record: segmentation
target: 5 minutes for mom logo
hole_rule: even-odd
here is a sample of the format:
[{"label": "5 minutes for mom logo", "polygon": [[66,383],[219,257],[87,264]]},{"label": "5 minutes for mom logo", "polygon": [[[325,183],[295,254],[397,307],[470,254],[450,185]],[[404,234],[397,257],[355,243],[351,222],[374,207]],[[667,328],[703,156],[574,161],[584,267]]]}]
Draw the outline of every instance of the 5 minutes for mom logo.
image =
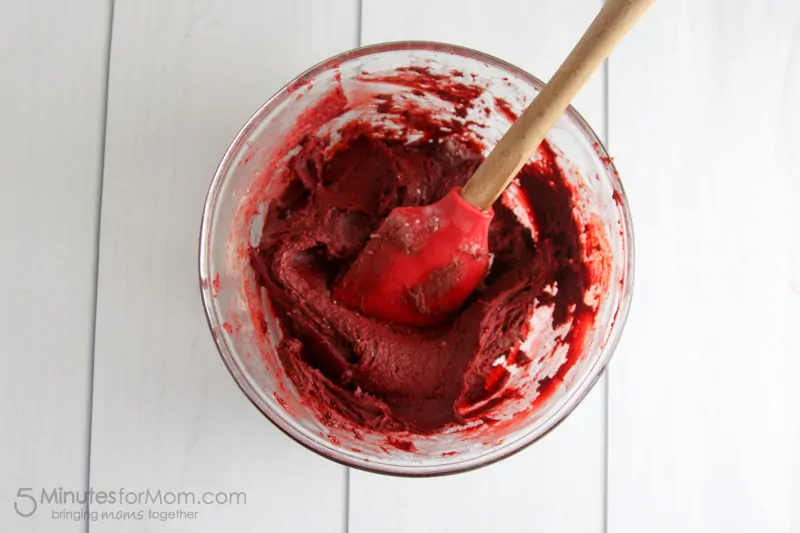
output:
[{"label": "5 minutes for mom logo", "polygon": [[123,488],[109,491],[90,489],[81,491],[65,490],[61,487],[50,489],[43,488],[37,492],[34,488],[28,487],[18,488],[16,498],[13,504],[15,512],[20,516],[25,518],[33,516],[42,505],[115,505],[119,504],[132,505],[183,505],[187,506],[210,505],[246,505],[246,493],[242,492],[178,492],[147,489],[142,491],[129,491]]}]

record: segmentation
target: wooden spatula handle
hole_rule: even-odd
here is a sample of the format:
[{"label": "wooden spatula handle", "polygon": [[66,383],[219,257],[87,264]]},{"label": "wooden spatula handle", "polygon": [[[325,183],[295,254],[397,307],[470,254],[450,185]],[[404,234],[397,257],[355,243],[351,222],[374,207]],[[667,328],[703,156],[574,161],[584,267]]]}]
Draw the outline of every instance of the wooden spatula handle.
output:
[{"label": "wooden spatula handle", "polygon": [[526,162],[535,154],[538,147],[558,118],[564,111],[584,84],[603,62],[614,48],[652,4],[655,0],[606,0],[605,4],[581,39],[547,84],[502,138],[487,158],[462,189],[462,196],[466,201],[483,210],[489,209]]}]

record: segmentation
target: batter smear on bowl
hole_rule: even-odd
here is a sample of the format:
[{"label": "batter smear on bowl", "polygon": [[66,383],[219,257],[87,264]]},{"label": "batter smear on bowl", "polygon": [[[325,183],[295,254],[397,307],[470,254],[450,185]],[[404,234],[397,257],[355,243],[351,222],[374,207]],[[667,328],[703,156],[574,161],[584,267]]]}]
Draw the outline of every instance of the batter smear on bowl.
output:
[{"label": "batter smear on bowl", "polygon": [[[482,92],[468,85],[416,68],[372,80],[405,86],[415,95],[431,94],[452,108],[448,120],[396,95],[372,95],[376,112],[393,116],[393,127],[371,120],[351,119],[333,134],[311,127],[347,113],[351,104],[339,88],[296,124],[297,134],[289,137],[282,168],[283,192],[270,200],[259,242],[246,250],[257,287],[264,287],[284,335],[277,349],[287,375],[301,394],[330,426],[343,418],[361,427],[390,432],[435,433],[450,425],[479,420],[493,422],[489,413],[500,403],[519,401],[520,392],[508,387],[510,363],[523,370],[531,362],[519,346],[525,340],[536,306],[552,306],[552,328],[570,324],[561,344],[569,349],[554,375],[540,381],[537,403],[546,400],[582,355],[583,338],[595,321],[597,277],[606,276],[607,243],[600,228],[580,222],[575,191],[557,163],[557,152],[545,141],[537,158],[522,168],[513,191],[517,205],[529,206],[521,212],[506,201],[496,201],[489,235],[490,271],[479,287],[453,316],[441,325],[417,328],[380,321],[352,310],[333,299],[333,289],[393,207],[429,205],[469,179],[483,159],[483,146],[466,116]],[[265,323],[261,304],[251,304],[254,324]]]}]

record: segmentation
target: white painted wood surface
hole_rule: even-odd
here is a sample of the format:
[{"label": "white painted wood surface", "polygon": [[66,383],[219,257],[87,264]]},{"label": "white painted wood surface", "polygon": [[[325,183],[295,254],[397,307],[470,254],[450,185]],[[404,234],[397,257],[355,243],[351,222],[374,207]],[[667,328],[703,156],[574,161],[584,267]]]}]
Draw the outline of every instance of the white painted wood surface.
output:
[{"label": "white painted wood surface", "polygon": [[[603,378],[564,424],[540,442],[511,458],[477,471],[453,477],[422,480],[394,479],[353,471],[350,482],[350,533],[428,533],[495,531],[512,532],[551,531],[602,532],[604,525],[605,446],[605,382]],[[362,19],[362,44],[393,40],[424,39],[458,43],[501,57],[545,80],[552,74],[600,9],[601,0],[573,0],[554,2],[547,0],[505,0],[491,3],[479,0],[456,2],[448,0],[408,0],[388,3],[381,0],[364,0]],[[601,134],[605,129],[604,103],[604,81],[602,72],[594,76],[575,102],[576,107]]]},{"label": "white painted wood surface", "polygon": [[[91,485],[97,489],[139,491],[246,492],[247,505],[163,506],[163,510],[192,509],[199,513],[196,519],[101,521],[91,524],[91,531],[125,532],[129,531],[258,532],[345,531],[346,470],[303,449],[267,422],[239,391],[218,356],[207,327],[199,297],[197,265],[199,223],[206,191],[220,158],[239,128],[268,97],[301,71],[330,55],[356,45],[357,3],[353,1],[303,0],[294,2],[117,0],[114,12],[101,233],[91,458]],[[96,510],[136,510],[144,505],[96,505]]]},{"label": "white painted wood surface", "polygon": [[637,248],[635,294],[630,320],[610,373],[608,530],[615,533],[662,532],[800,532],[800,390],[799,295],[789,287],[798,280],[798,210],[800,95],[800,4],[794,0],[746,1],[675,0],[658,3],[640,28],[610,60],[610,140],[633,209]]},{"label": "white painted wood surface", "polygon": [[20,488],[30,488],[38,500],[42,489],[85,490],[87,482],[91,366],[97,248],[97,233],[110,9],[110,1],[87,1],[74,5],[42,0],[26,2],[0,1],[0,219],[0,279],[2,283],[0,307],[0,483],[0,530],[18,532],[85,531],[85,524],[77,522],[54,522],[43,507],[26,519],[14,513],[14,502],[24,515],[33,510],[30,500],[16,497]]},{"label": "white painted wood surface", "polygon": [[[266,422],[237,389],[218,357],[206,327],[197,290],[196,251],[201,205],[216,164],[238,128],[271,93],[314,62],[361,43],[409,39],[449,41],[490,52],[546,79],[600,7],[601,0],[409,0],[393,2],[378,0],[172,0],[116,0],[112,28],[110,0],[64,3],[0,0],[0,152],[5,170],[0,176],[0,278],[5,281],[1,306],[0,435],[0,531],[227,531],[397,533],[504,531],[656,532],[800,532],[800,388],[794,385],[800,372],[800,123],[800,5],[794,0],[664,0],[613,55],[607,77],[596,75],[575,104],[599,133],[606,131],[632,205],[638,254],[633,311],[609,375],[563,425],[541,442],[507,461],[472,473],[440,479],[406,480],[349,472],[300,448]],[[12,511],[18,487],[85,489],[88,483],[96,490],[246,492],[246,505],[161,506],[198,512],[195,519],[97,521],[53,519],[50,512],[81,506],[47,505],[25,520]],[[95,280],[100,178],[103,184],[99,255],[99,279]],[[159,506],[104,504],[91,509],[132,511]],[[110,42],[110,89],[106,101],[106,69]]]}]

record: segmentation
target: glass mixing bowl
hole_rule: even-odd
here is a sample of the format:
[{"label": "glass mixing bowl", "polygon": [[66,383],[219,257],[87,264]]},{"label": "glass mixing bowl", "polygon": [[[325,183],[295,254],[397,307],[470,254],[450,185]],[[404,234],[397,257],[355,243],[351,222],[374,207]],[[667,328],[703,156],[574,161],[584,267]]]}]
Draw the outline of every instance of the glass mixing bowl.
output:
[{"label": "glass mixing bowl", "polygon": [[[303,113],[321,103],[337,84],[350,94],[366,73],[392,73],[399,67],[423,66],[435,73],[462,78],[483,86],[487,98],[500,100],[517,115],[544,85],[537,78],[506,62],[473,50],[433,42],[401,42],[364,47],[328,59],[299,76],[265,103],[239,132],[219,166],[210,187],[203,214],[200,241],[200,276],[202,297],[210,328],[223,360],[240,388],[265,416],[297,442],[326,457],[346,465],[380,473],[413,476],[424,476],[461,472],[505,458],[541,438],[565,418],[592,388],[615,350],[628,313],[633,279],[633,235],[627,201],[615,168],[594,132],[574,109],[568,108],[548,135],[564,173],[579,194],[583,213],[601,224],[608,239],[611,259],[606,278],[594,296],[600,302],[594,325],[584,336],[582,356],[553,394],[536,402],[536,387],[528,387],[529,394],[495,414],[506,423],[483,427],[454,427],[433,435],[402,434],[389,436],[393,441],[412,445],[386,446],[388,435],[363,428],[330,427],[306,404],[285,374],[275,349],[283,334],[264,291],[256,287],[243,250],[259,238],[264,213],[281,182],[264,173],[281,171],[273,163],[286,155],[286,144],[303,126]],[[493,113],[490,117],[477,118],[487,153],[511,123],[507,113]],[[555,331],[533,327],[523,346],[539,346],[557,341]],[[518,378],[529,382],[549,376],[546,362],[529,364]],[[242,212],[253,187],[266,188],[265,200],[245,217]],[[252,305],[262,306],[266,324],[253,324]],[[409,87],[386,85],[381,92],[409,92]],[[512,190],[503,201],[514,202]],[[375,106],[362,108],[376,114]]]}]

